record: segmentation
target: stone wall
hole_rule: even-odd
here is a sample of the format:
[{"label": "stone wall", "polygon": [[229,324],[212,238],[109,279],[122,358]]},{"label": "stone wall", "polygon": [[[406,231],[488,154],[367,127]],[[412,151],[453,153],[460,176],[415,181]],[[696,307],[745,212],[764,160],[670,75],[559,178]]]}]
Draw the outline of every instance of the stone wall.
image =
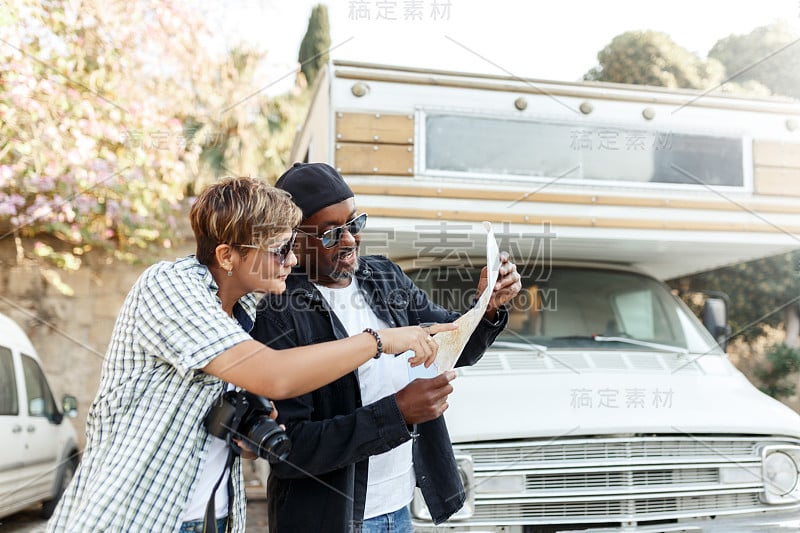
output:
[{"label": "stone wall", "polygon": [[[156,257],[141,264],[132,265],[118,261],[112,261],[100,254],[85,258],[87,264],[76,272],[66,272],[49,267],[43,263],[27,259],[20,262],[16,256],[16,248],[12,239],[5,239],[0,242],[0,311],[15,320],[27,333],[37,351],[57,401],[65,394],[72,394],[78,399],[79,411],[77,418],[72,420],[82,447],[85,439],[85,421],[88,409],[97,391],[102,363],[118,312],[130,288],[144,269],[157,260],[171,260],[194,252],[194,243],[186,241],[174,248],[164,250]],[[72,296],[63,295],[50,280],[54,273],[75,292]],[[23,244],[25,251],[32,250],[32,243]]]}]

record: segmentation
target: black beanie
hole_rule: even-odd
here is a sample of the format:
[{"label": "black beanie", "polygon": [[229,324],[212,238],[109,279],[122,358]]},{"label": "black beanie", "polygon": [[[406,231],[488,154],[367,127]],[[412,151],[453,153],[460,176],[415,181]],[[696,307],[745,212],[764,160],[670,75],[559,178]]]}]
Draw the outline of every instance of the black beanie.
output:
[{"label": "black beanie", "polygon": [[308,218],[320,210],[324,208],[355,196],[340,174],[332,166],[322,163],[303,163],[297,162],[278,179],[275,186],[290,193],[295,204],[302,210],[304,219]]}]

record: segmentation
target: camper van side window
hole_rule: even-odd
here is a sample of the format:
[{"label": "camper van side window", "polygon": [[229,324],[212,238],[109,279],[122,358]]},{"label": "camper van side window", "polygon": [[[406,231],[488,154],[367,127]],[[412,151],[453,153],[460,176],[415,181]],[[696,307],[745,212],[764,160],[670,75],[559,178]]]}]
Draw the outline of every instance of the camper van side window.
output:
[{"label": "camper van side window", "polygon": [[727,136],[664,130],[646,130],[623,126],[566,123],[553,120],[519,120],[493,117],[430,113],[425,118],[425,151],[423,171],[449,172],[467,177],[505,176],[514,177],[559,178],[563,182],[597,182],[625,186],[631,183],[650,184],[673,184],[685,187],[712,186],[745,187],[743,138],[735,135]]},{"label": "camper van side window", "polygon": [[32,357],[22,355],[23,370],[25,379],[28,404],[28,412],[30,416],[38,416],[51,418],[55,415],[57,411],[54,400],[46,380],[38,364]]},{"label": "camper van side window", "polygon": [[12,353],[10,349],[0,345],[0,416],[18,415],[19,411],[17,397],[17,391],[15,374]]}]

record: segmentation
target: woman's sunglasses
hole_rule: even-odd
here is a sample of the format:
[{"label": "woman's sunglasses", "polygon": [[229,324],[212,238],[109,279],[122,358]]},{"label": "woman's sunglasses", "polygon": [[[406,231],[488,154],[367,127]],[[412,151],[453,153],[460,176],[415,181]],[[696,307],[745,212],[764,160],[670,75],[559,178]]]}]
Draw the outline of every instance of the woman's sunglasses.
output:
[{"label": "woman's sunglasses", "polygon": [[357,235],[365,227],[368,215],[364,212],[342,225],[328,229],[320,235],[313,234],[297,229],[298,232],[320,240],[323,248],[332,248],[338,244],[345,230],[346,230],[352,235]]},{"label": "woman's sunglasses", "polygon": [[[265,251],[269,252],[277,257],[280,265],[284,266],[287,260],[289,253],[292,252],[297,234],[297,231],[292,231],[291,237],[282,245],[278,248],[274,249],[266,249]],[[252,248],[261,250],[265,250],[261,247],[256,245],[237,245],[244,248]]]}]

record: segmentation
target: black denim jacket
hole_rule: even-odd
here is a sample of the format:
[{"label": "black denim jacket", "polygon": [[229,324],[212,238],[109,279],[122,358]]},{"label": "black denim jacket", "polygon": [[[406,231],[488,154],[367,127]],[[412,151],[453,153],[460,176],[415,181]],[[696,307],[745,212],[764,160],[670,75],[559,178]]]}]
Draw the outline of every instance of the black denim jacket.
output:
[{"label": "black denim jacket", "polygon": [[[334,382],[303,396],[275,402],[279,412],[278,422],[285,424],[293,448],[286,461],[272,465],[267,490],[270,531],[274,533],[323,532],[359,532],[364,511],[369,456],[386,452],[412,438],[392,395],[362,407],[357,372],[352,372]],[[349,335],[321,295],[302,272],[293,272],[287,281],[287,289],[282,295],[267,295],[260,304],[252,337],[274,348],[282,349],[344,338]],[[382,256],[360,257],[356,278],[365,297],[377,316],[392,327],[431,322],[450,322],[459,316],[433,304],[393,262]],[[446,520],[464,504],[465,493],[458,473],[444,417],[417,426],[418,435],[412,446],[416,480],[436,524]],[[482,320],[459,359],[456,366],[473,365],[507,324],[507,312],[500,310],[496,324]]]}]

